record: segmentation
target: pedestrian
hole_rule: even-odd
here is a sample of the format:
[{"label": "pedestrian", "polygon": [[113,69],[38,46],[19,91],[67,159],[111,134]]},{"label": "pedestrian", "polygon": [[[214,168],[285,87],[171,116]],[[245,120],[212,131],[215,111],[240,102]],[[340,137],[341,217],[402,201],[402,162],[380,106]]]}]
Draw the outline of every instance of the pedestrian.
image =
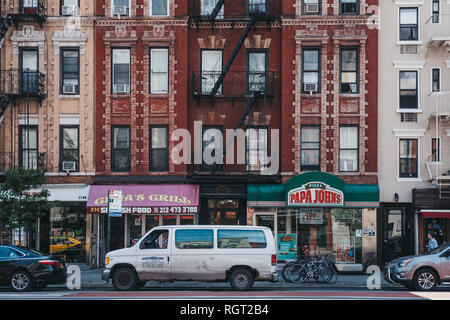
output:
[{"label": "pedestrian", "polygon": [[436,239],[438,243],[438,245],[442,245],[444,242],[444,240],[443,229],[440,229],[436,236]]},{"label": "pedestrian", "polygon": [[433,250],[438,247],[438,245],[433,233],[429,233],[428,236],[428,240],[427,252],[431,252]]}]

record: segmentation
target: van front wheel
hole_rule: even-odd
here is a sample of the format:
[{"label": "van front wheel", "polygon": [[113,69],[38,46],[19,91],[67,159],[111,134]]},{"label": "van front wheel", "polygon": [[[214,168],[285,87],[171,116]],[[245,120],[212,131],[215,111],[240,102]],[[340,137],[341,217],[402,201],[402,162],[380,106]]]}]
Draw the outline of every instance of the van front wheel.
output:
[{"label": "van front wheel", "polygon": [[115,271],[112,277],[112,281],[113,285],[117,290],[124,291],[133,290],[136,288],[137,284],[137,277],[134,271],[127,267],[122,267],[124,268],[120,268]]},{"label": "van front wheel", "polygon": [[248,290],[253,286],[254,280],[254,276],[251,271],[245,268],[239,268],[237,269],[236,269],[231,273],[229,278],[231,286],[235,290],[243,291]]}]

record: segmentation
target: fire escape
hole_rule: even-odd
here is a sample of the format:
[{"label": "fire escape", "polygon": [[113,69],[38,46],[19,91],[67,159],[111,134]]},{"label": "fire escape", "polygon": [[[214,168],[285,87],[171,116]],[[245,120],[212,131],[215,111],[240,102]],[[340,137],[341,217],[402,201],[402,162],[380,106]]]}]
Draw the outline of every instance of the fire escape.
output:
[{"label": "fire escape", "polygon": [[[217,22],[230,22],[234,30],[236,24],[246,24],[238,40],[233,49],[231,54],[227,59],[223,68],[219,71],[207,71],[203,70],[192,73],[192,94],[199,104],[201,100],[210,100],[212,104],[218,99],[230,99],[233,105],[235,100],[247,100],[246,107],[234,129],[235,132],[243,126],[252,109],[260,103],[266,104],[268,100],[272,100],[274,96],[273,93],[274,73],[267,70],[261,71],[229,71],[245,41],[253,27],[264,24],[269,28],[277,19],[276,15],[271,15],[269,11],[268,0],[251,0],[245,1],[217,0],[214,8],[205,9],[196,7],[200,4],[215,2],[211,0],[192,0],[192,9],[193,13],[190,18],[192,24],[198,31],[201,26],[209,26],[213,31]],[[224,3],[241,4],[242,2],[247,3],[247,7],[246,14],[238,16],[231,14],[223,14]],[[226,153],[231,141],[225,141],[224,157]],[[228,11],[235,12],[231,6]]]},{"label": "fire escape", "polygon": [[[0,68],[0,125],[3,120],[5,112],[10,105],[15,106],[19,100],[23,100],[27,108],[27,119],[28,117],[30,100],[38,101],[41,104],[46,95],[45,90],[45,75],[37,70],[32,70],[21,67],[15,69],[6,69]],[[45,0],[0,0],[0,44],[4,41],[9,30],[13,27],[18,29],[20,24],[25,22],[30,23],[36,23],[42,28],[43,24],[47,18],[46,13]],[[1,167],[5,167],[5,163],[15,163],[12,154],[2,156],[10,159],[2,159],[3,166],[0,162]]]}]

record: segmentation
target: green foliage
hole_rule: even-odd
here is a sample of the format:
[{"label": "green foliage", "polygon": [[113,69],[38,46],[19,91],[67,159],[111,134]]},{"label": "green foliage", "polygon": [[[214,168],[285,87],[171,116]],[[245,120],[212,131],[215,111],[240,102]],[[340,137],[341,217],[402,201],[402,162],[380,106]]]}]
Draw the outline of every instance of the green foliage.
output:
[{"label": "green foliage", "polygon": [[29,230],[34,229],[38,218],[43,216],[49,210],[50,206],[47,200],[49,195],[49,191],[45,189],[38,191],[32,189],[39,189],[44,184],[45,180],[43,172],[38,169],[33,169],[15,168],[17,169],[5,171],[5,181],[0,186],[0,228],[10,230],[24,227]]}]

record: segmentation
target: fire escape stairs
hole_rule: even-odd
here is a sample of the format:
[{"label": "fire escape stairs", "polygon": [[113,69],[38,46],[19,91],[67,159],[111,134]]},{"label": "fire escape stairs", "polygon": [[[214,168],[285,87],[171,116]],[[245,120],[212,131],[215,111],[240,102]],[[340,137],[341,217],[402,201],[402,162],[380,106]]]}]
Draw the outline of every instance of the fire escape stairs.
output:
[{"label": "fire escape stairs", "polygon": [[0,99],[0,119],[3,119],[4,113],[5,113],[7,109],[9,104],[10,104],[11,100],[10,96],[7,94],[3,94]]},{"label": "fire escape stairs", "polygon": [[0,28],[0,42],[3,40],[11,26],[14,24],[14,20],[12,16],[10,15],[6,15],[8,16],[1,17]]}]

